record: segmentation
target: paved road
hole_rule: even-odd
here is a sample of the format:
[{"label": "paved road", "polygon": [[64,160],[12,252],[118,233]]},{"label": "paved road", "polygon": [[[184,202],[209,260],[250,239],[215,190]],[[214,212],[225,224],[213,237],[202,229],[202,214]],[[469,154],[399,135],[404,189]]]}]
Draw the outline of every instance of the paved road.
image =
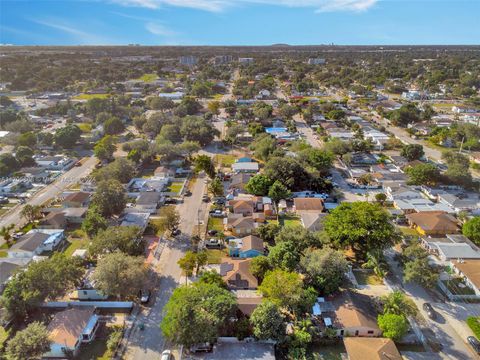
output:
[{"label": "paved road", "polygon": [[[83,159],[82,166],[74,167],[65,173],[56,180],[32,196],[25,204],[40,205],[64,192],[68,187],[78,182],[83,178],[89,175],[94,168],[98,160],[94,156]],[[20,215],[21,210],[23,209],[24,205],[17,205],[8,212],[4,214],[0,220],[0,227],[8,225],[13,223],[18,227],[25,225],[25,220]],[[0,238],[0,245],[5,241]]]},{"label": "paved road", "polygon": [[[465,342],[465,340],[457,334],[457,329],[454,329],[450,323],[440,314],[437,320],[431,320],[425,312],[422,307],[425,302],[433,304],[435,300],[419,285],[412,283],[406,283],[402,285],[405,292],[414,302],[427,323],[424,329],[431,330],[433,333],[437,342],[442,345],[443,349],[439,353],[442,359],[458,360],[467,359],[480,359]],[[393,259],[395,252],[393,249],[386,251],[387,259],[393,274],[401,281],[403,277],[402,270]]]},{"label": "paved road", "polygon": [[[183,237],[179,236],[180,240],[167,240],[158,262],[155,267],[155,271],[160,275],[160,283],[155,295],[154,303],[150,309],[141,314],[138,321],[145,323],[145,328],[142,332],[137,328],[133,329],[125,356],[126,359],[139,360],[143,360],[160,359],[163,350],[170,348],[163,337],[159,324],[161,323],[163,316],[163,308],[168,301],[174,289],[185,281],[180,268],[177,262],[189,248],[188,236]],[[202,202],[202,196],[207,187],[200,177],[196,182],[190,197],[185,197],[184,203],[177,205],[181,218],[180,228],[183,234],[195,234],[197,227],[197,219],[200,211],[200,218],[203,219],[206,213],[206,204]]]}]

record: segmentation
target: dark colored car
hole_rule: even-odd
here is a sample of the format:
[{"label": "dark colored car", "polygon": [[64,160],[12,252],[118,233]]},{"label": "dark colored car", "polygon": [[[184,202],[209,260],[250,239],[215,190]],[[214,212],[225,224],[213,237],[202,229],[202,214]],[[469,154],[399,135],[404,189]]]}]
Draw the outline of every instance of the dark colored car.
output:
[{"label": "dark colored car", "polygon": [[478,354],[480,354],[480,342],[477,338],[473,336],[466,337],[468,342],[476,352]]},{"label": "dark colored car", "polygon": [[192,192],[189,190],[188,189],[185,193],[185,197],[186,195],[187,197],[192,195]]},{"label": "dark colored car", "polygon": [[181,230],[179,229],[175,229],[172,231],[172,235],[175,236],[177,236],[181,234]]},{"label": "dark colored car", "polygon": [[425,303],[424,302],[423,307],[424,310],[431,319],[435,319],[436,318],[436,314],[431,304],[429,303]]},{"label": "dark colored car", "polygon": [[219,232],[216,230],[212,229],[208,231],[208,235],[213,236],[217,234]]}]

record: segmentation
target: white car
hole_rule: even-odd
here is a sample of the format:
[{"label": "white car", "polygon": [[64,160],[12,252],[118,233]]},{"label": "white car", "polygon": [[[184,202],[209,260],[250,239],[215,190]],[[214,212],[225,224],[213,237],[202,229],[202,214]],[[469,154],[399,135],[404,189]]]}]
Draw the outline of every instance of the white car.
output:
[{"label": "white car", "polygon": [[167,350],[163,351],[161,356],[161,360],[169,360],[173,359],[172,352],[170,350]]}]

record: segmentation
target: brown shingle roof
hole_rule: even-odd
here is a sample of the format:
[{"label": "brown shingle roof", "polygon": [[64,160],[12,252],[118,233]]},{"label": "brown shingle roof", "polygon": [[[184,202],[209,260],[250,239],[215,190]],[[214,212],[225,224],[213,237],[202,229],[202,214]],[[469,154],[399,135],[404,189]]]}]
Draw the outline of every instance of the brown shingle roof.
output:
[{"label": "brown shingle roof", "polygon": [[89,193],[80,191],[79,192],[75,192],[70,194],[66,196],[64,200],[66,201],[75,202],[83,202],[89,199],[90,195]]},{"label": "brown shingle roof", "polygon": [[294,198],[294,202],[295,210],[298,211],[312,211],[312,210],[321,212],[324,209],[323,204],[323,200],[319,198]]},{"label": "brown shingle roof", "polygon": [[255,223],[252,217],[241,217],[237,219],[232,223],[232,227],[237,228],[253,228]]},{"label": "brown shingle roof", "polygon": [[442,211],[432,211],[430,212],[424,212],[414,213],[406,215],[407,219],[412,223],[416,225],[426,231],[454,231],[458,230],[458,222],[453,216]]},{"label": "brown shingle roof", "polygon": [[335,319],[336,327],[340,328],[359,327],[369,327],[373,329],[378,329],[377,320],[377,315],[369,297],[358,293],[353,293],[349,291],[345,291],[335,298],[332,302],[335,308]]},{"label": "brown shingle roof", "polygon": [[263,241],[262,239],[258,237],[253,235],[248,235],[250,236],[243,237],[242,240],[242,245],[243,243],[241,250],[245,251],[246,250],[255,250],[262,251],[262,253],[264,249],[263,245]]},{"label": "brown shingle roof", "polygon": [[63,344],[71,348],[75,346],[77,340],[88,323],[94,312],[94,307],[90,308],[84,308],[80,309],[76,308],[67,309],[56,314],[48,326],[48,330],[50,334],[50,338],[54,343]]},{"label": "brown shingle roof", "polygon": [[[223,276],[223,280],[230,286],[234,287],[253,288],[258,288],[258,282],[257,280],[250,271],[250,267],[251,259],[234,260],[230,258],[223,258],[221,265],[221,275]],[[244,282],[248,285],[246,286],[238,286],[239,281]]]},{"label": "brown shingle roof", "polygon": [[348,360],[402,360],[402,357],[394,343],[391,339],[381,338],[346,337],[344,340],[345,347],[348,355]]},{"label": "brown shingle roof", "polygon": [[462,260],[462,262],[456,261],[457,260],[451,262],[470,280],[471,284],[472,283],[478,288],[480,289],[480,260],[476,259],[477,260]]}]

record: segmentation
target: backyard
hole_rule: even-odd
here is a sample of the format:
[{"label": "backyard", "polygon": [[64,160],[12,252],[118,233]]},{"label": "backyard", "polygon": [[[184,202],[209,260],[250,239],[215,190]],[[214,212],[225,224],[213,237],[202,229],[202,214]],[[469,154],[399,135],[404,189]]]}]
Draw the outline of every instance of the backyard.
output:
[{"label": "backyard", "polygon": [[215,156],[215,163],[217,164],[221,167],[231,167],[231,165],[235,163],[236,158],[234,155],[228,154],[218,154],[216,155]]},{"label": "backyard", "polygon": [[361,285],[383,285],[383,280],[379,277],[372,272],[374,271],[366,270],[354,270],[353,273],[358,284]]},{"label": "backyard", "polygon": [[149,74],[144,74],[144,75],[137,79],[135,79],[141,81],[146,82],[152,82],[158,79],[158,75],[154,73],[147,73]]},{"label": "backyard", "polygon": [[279,225],[287,227],[298,226],[296,225],[301,225],[301,222],[300,217],[293,215],[285,215],[280,217],[279,217],[278,221]]},{"label": "backyard", "polygon": [[207,252],[208,260],[208,264],[219,264],[221,263],[221,259],[227,256],[227,254],[226,250],[212,249],[208,249]]}]

